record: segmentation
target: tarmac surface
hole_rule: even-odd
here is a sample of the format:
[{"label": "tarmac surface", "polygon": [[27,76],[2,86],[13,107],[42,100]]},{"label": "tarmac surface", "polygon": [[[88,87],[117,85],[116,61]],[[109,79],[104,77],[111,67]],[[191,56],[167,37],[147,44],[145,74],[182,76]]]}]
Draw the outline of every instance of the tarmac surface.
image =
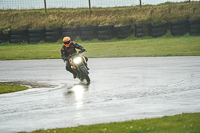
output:
[{"label": "tarmac surface", "polygon": [[39,60],[27,60],[5,61],[0,61],[0,82],[18,83],[30,87],[28,90],[0,95],[0,133],[9,133],[23,131],[31,131],[41,129],[47,129],[78,126],[83,125],[114,122],[139,119],[176,115],[177,114],[199,112],[200,108],[200,56],[182,57],[137,57],[115,58],[90,58],[88,62],[91,82],[88,86],[86,82],[80,83],[79,79],[73,79],[71,74],[65,70],[65,64],[61,59]]}]

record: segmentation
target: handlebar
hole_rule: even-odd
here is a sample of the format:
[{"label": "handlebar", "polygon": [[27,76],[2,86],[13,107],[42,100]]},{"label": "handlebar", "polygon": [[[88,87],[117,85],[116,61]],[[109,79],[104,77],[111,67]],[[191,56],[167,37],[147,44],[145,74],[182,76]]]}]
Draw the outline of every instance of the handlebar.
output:
[{"label": "handlebar", "polygon": [[73,55],[84,53],[82,52],[87,52],[87,50],[83,50],[85,51],[79,51],[76,53],[71,54],[70,56],[75,56]]}]

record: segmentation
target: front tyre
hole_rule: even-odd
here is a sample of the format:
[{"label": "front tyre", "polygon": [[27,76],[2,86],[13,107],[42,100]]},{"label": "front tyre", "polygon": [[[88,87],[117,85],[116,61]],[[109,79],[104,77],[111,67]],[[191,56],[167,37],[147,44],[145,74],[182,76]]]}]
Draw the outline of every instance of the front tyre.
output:
[{"label": "front tyre", "polygon": [[90,83],[90,79],[88,73],[89,75],[89,73],[85,66],[83,67],[81,67],[81,71],[87,82]]}]

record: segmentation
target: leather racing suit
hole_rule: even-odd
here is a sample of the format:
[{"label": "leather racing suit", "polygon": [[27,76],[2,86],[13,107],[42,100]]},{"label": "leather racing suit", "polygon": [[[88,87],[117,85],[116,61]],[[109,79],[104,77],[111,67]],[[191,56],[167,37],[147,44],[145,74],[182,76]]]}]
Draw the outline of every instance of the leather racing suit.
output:
[{"label": "leather racing suit", "polygon": [[[84,47],[80,45],[75,42],[71,42],[67,48],[64,44],[61,48],[61,60],[62,58],[65,62],[66,60],[66,70],[70,72],[74,75],[74,78],[76,78],[76,72],[72,69],[69,61],[70,57],[73,53],[77,53],[76,48],[82,50],[80,51],[85,51]],[[85,57],[86,61],[88,61],[88,59],[89,58]]]}]

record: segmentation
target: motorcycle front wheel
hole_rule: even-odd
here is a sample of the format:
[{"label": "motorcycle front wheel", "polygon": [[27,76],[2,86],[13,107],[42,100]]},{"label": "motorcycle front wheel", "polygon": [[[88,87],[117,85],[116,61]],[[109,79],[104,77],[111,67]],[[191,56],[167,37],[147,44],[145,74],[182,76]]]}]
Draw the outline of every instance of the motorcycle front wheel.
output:
[{"label": "motorcycle front wheel", "polygon": [[87,69],[85,68],[87,67],[81,67],[81,71],[87,82],[90,83],[90,79],[88,74],[89,74]]}]

